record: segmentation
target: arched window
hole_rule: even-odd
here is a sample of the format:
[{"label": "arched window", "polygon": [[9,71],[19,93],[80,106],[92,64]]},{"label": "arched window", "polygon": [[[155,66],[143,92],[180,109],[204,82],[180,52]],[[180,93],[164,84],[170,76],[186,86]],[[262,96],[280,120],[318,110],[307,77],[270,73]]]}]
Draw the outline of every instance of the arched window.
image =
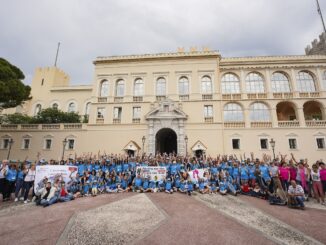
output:
[{"label": "arched window", "polygon": [[52,106],[52,108],[57,110],[58,108],[58,104],[57,103],[53,103]]},{"label": "arched window", "polygon": [[272,74],[271,80],[272,88],[272,92],[277,93],[290,92],[290,86],[288,78],[286,75],[280,72],[276,72]]},{"label": "arched window", "polygon": [[125,85],[124,80],[121,79],[117,81],[116,84],[116,96],[119,97],[123,97],[124,95],[124,91]]},{"label": "arched window", "polygon": [[238,77],[234,74],[230,73],[226,73],[222,78],[221,82],[222,90],[222,94],[235,94],[240,93],[240,81]]},{"label": "arched window", "polygon": [[229,103],[224,106],[224,121],[244,121],[244,118],[243,111],[240,105],[235,103]]},{"label": "arched window", "polygon": [[107,80],[103,80],[101,83],[100,88],[100,97],[107,97],[109,94],[109,82]]},{"label": "arched window", "polygon": [[189,82],[188,78],[183,76],[183,78],[182,76],[179,80],[179,94],[182,95],[188,95],[189,93]]},{"label": "arched window", "polygon": [[69,103],[68,107],[68,111],[69,113],[72,112],[76,112],[76,104],[74,102],[70,102],[72,103]]},{"label": "arched window", "polygon": [[249,74],[248,74],[246,78],[246,89],[247,93],[264,93],[265,91],[264,84],[264,80],[262,76],[259,74],[254,72]]},{"label": "arched window", "polygon": [[253,103],[250,107],[250,120],[253,121],[270,121],[270,113],[268,108],[264,103],[256,102],[257,103]]},{"label": "arched window", "polygon": [[315,82],[311,74],[307,72],[303,71],[302,71],[297,74],[297,83],[298,91],[301,92],[315,92],[316,90]]},{"label": "arched window", "polygon": [[202,76],[201,82],[202,94],[212,94],[213,89],[212,86],[212,81],[210,77],[208,76],[204,76],[203,78]]},{"label": "arched window", "polygon": [[85,107],[85,115],[89,115],[90,113],[90,108],[91,102],[88,102]]},{"label": "arched window", "polygon": [[135,80],[134,85],[134,96],[143,96],[144,92],[144,84],[142,79],[139,78]]},{"label": "arched window", "polygon": [[41,112],[42,108],[41,104],[38,104],[35,106],[34,115],[36,115]]},{"label": "arched window", "polygon": [[166,82],[165,78],[160,77],[160,78],[157,79],[156,86],[156,95],[159,96],[165,96],[166,94]]}]

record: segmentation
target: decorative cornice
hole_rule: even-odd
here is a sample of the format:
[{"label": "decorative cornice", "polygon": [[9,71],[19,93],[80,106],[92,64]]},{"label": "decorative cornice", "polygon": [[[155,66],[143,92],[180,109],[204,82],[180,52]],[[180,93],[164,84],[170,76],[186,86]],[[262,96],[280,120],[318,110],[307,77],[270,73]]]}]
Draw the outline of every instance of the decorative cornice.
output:
[{"label": "decorative cornice", "polygon": [[153,60],[162,59],[160,60],[169,59],[179,59],[200,58],[213,58],[220,59],[221,55],[216,51],[197,51],[193,52],[186,52],[168,53],[146,54],[137,55],[115,56],[101,56],[97,57],[93,64],[110,63],[123,62],[128,61]]}]

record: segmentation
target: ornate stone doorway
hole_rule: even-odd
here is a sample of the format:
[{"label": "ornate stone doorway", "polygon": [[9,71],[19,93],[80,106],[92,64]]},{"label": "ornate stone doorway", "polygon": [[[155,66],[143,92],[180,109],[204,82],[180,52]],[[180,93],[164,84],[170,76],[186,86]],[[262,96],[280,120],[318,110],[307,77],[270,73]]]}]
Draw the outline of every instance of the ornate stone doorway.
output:
[{"label": "ornate stone doorway", "polygon": [[164,129],[160,129],[156,134],[155,141],[156,148],[155,146],[155,151],[161,153],[168,153],[166,154],[173,153],[177,153],[177,134],[172,129],[166,128],[162,128]]}]

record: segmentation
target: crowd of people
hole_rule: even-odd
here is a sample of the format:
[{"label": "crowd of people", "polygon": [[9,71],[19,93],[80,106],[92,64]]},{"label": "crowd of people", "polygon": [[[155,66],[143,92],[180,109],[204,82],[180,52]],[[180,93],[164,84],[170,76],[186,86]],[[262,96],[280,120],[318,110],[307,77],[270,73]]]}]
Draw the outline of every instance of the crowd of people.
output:
[{"label": "crowd of people", "polygon": [[[318,161],[310,165],[306,159],[296,160],[293,154],[288,158],[280,153],[276,159],[264,154],[261,159],[257,158],[251,152],[250,157],[231,155],[211,157],[203,155],[196,157],[184,157],[173,154],[144,155],[133,157],[118,155],[84,156],[57,162],[53,160],[46,161],[43,159],[34,163],[27,161],[20,163],[3,160],[0,166],[0,192],[3,197],[3,201],[8,201],[13,197],[15,202],[22,201],[26,203],[30,202],[29,198],[32,194],[32,201],[44,207],[60,202],[66,202],[82,197],[95,196],[107,193],[136,192],[162,192],[171,194],[178,192],[190,195],[195,193],[206,194],[236,195],[240,194],[265,199],[271,204],[280,205],[288,205],[288,207],[305,209],[304,202],[314,197],[318,203],[325,205],[326,177],[325,162]],[[46,165],[67,165],[76,167],[76,171],[70,174],[68,182],[59,177],[51,181],[45,176],[39,183],[35,183],[36,165]],[[166,176],[160,180],[151,179],[145,176],[141,176],[137,170],[137,166],[158,166],[166,168]],[[189,173],[203,169],[203,175],[195,181]],[[33,188],[35,184],[38,188]]]}]

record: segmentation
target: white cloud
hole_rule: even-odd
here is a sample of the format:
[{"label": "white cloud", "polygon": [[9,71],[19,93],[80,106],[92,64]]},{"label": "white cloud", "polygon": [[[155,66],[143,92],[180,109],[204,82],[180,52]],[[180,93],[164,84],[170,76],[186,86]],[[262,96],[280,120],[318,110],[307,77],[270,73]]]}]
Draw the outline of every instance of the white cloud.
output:
[{"label": "white cloud", "polygon": [[58,0],[54,1],[46,0],[13,0],[9,1],[1,0],[0,17],[1,28],[0,37],[0,55],[21,68],[27,77],[26,82],[29,83],[36,66],[53,66],[56,50],[57,42],[61,41],[61,48],[57,65],[71,76],[73,84],[92,83],[93,69],[92,61],[98,56],[175,51],[180,46],[188,47],[193,46],[208,46],[212,49],[220,50],[223,56],[277,55],[282,54],[303,54],[305,46],[320,34],[322,29],[314,1],[308,0],[230,0],[226,1],[218,0],[110,0],[103,1],[97,0]]}]

